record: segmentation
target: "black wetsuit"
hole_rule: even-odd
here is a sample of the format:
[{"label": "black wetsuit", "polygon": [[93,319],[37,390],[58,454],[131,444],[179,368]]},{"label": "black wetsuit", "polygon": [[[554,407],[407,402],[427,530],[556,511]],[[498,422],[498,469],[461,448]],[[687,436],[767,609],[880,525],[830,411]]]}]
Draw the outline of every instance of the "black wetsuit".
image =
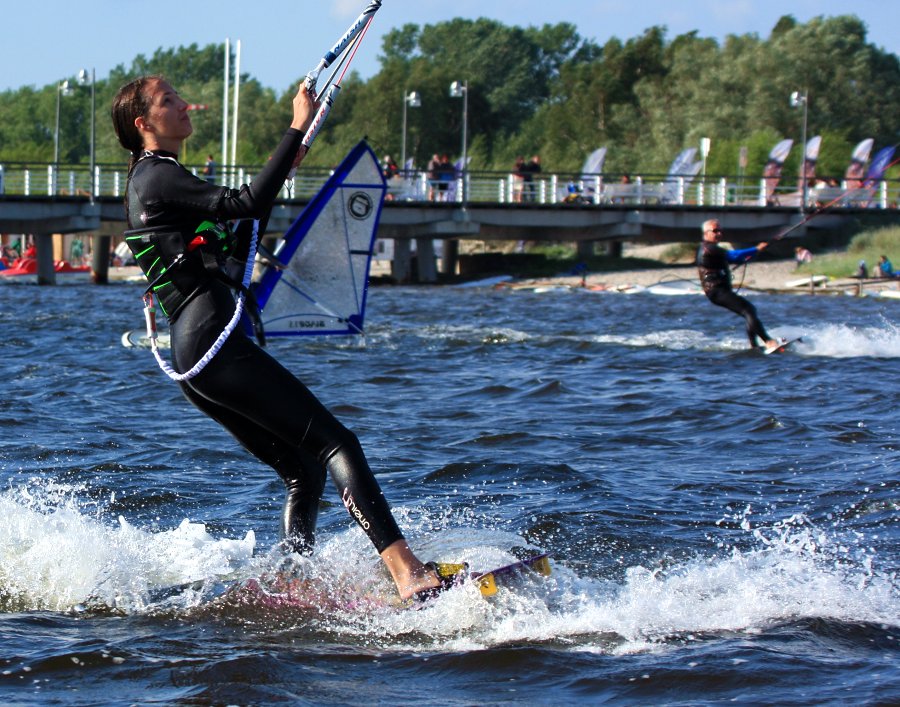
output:
[{"label": "black wetsuit", "polygon": [[[224,426],[250,452],[277,471],[288,487],[282,518],[282,529],[290,548],[305,553],[312,548],[320,498],[328,470],[348,510],[380,553],[402,536],[355,435],[336,420],[303,383],[237,328],[228,338],[222,348],[198,375],[180,384],[185,396],[198,408]],[[303,139],[301,132],[289,129],[273,155],[253,182],[236,190],[213,185],[187,171],[169,153],[147,153],[132,169],[127,188],[128,220],[131,230],[166,234],[169,250],[176,241],[184,257],[166,266],[181,292],[169,314],[173,366],[178,373],[188,371],[210,348],[236,310],[233,289],[217,274],[217,267],[242,272],[249,248],[250,229],[238,228],[230,244],[212,243],[189,249],[200,223],[208,219],[222,224],[233,219],[266,219]]]},{"label": "black wetsuit", "polygon": [[771,340],[758,317],[755,308],[749,301],[735,293],[732,288],[730,263],[744,262],[758,252],[757,248],[738,250],[726,250],[716,243],[709,241],[702,241],[697,251],[697,262],[700,281],[707,298],[713,303],[745,317],[747,335],[752,347],[756,347],[758,337],[764,343]]}]

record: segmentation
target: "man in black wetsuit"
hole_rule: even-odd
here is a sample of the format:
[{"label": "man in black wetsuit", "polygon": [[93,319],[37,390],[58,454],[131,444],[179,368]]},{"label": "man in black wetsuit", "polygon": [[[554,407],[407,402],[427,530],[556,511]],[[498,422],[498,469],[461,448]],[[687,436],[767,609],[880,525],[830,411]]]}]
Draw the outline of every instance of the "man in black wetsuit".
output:
[{"label": "man in black wetsuit", "polygon": [[739,250],[727,250],[719,245],[722,230],[718,219],[712,219],[704,222],[702,226],[703,235],[696,259],[701,284],[707,297],[712,303],[730,310],[744,317],[750,346],[756,348],[758,339],[764,343],[766,348],[774,348],[782,343],[768,335],[758,317],[755,308],[749,301],[735,293],[732,288],[731,264],[743,263],[767,247],[767,242],[760,243],[755,247]]},{"label": "man in black wetsuit", "polygon": [[[159,307],[169,319],[174,373],[189,401],[228,430],[249,451],[281,475],[287,490],[281,524],[288,548],[305,553],[312,551],[319,502],[329,473],[348,512],[367,535],[387,567],[402,598],[428,598],[446,582],[413,554],[393,517],[356,436],[341,424],[300,380],[237,328],[216,348],[221,334],[228,331],[235,312],[234,290],[249,258],[253,218],[264,222],[289,172],[306,154],[301,142],[315,114],[315,105],[302,83],[293,102],[293,119],[277,148],[251,184],[235,189],[212,184],[191,174],[177,160],[182,143],[193,132],[186,103],[161,76],[139,77],[119,90],[113,102],[112,116],[117,138],[131,154],[125,202],[129,230],[125,237],[148,280]],[[204,359],[207,363],[191,377],[184,375]]]}]

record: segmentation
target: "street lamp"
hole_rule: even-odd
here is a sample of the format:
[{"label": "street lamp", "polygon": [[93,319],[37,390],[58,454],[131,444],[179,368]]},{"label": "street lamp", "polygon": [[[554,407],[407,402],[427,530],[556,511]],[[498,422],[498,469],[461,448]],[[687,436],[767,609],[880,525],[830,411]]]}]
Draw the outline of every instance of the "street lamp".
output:
[{"label": "street lamp", "polygon": [[59,157],[60,116],[60,102],[61,96],[70,96],[73,92],[68,80],[64,80],[58,84],[57,89],[55,122],[54,145],[54,168],[58,167]]},{"label": "street lamp", "polygon": [[91,95],[91,120],[90,143],[90,198],[92,202],[95,194],[95,139],[96,135],[95,130],[95,70],[92,68],[89,75],[86,69],[82,69],[79,73],[78,78],[79,85],[83,86],[90,85]]},{"label": "street lamp", "polygon": [[468,88],[467,81],[462,83],[455,81],[451,84],[449,95],[454,98],[463,98],[462,144],[462,203],[466,204],[466,195],[467,147],[467,118]]},{"label": "street lamp", "polygon": [[800,207],[801,213],[805,213],[808,190],[806,160],[806,141],[808,109],[808,93],[796,91],[790,95],[790,103],[791,107],[796,108],[802,105],[803,109],[802,128],[801,145],[802,143],[801,168],[801,203]]},{"label": "street lamp", "polygon": [[401,163],[401,169],[403,170],[404,178],[407,176],[406,171],[406,148],[407,126],[407,107],[417,108],[421,106],[421,99],[420,94],[416,91],[411,91],[408,95],[404,94],[402,121],[402,140]]},{"label": "street lamp", "polygon": [[61,96],[71,96],[73,92],[68,80],[64,80],[57,85],[55,124],[54,143],[53,176],[53,194],[56,195],[59,164],[59,149],[60,127],[60,112]]}]

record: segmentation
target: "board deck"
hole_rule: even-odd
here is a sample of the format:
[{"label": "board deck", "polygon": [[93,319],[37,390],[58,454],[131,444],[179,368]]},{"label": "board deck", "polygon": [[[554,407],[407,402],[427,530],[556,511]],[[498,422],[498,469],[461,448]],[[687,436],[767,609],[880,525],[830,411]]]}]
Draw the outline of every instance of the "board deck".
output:
[{"label": "board deck", "polygon": [[477,584],[483,596],[491,596],[497,593],[499,584],[501,585],[508,579],[531,572],[544,576],[551,576],[551,567],[548,553],[538,555],[533,556],[524,560],[506,565],[487,572],[479,573],[473,573],[471,577]]},{"label": "board deck", "polygon": [[459,576],[461,585],[466,579],[473,581],[479,588],[483,596],[491,596],[497,593],[498,585],[502,585],[508,581],[531,572],[546,576],[551,575],[551,568],[548,554],[544,553],[488,570],[475,572],[469,571],[468,565],[463,563],[435,563],[435,567],[441,576],[447,578]]},{"label": "board deck", "polygon": [[[334,591],[324,590],[319,583],[276,575],[263,579],[255,577],[239,580],[206,583],[202,580],[153,589],[148,592],[148,600],[153,603],[173,598],[188,591],[204,593],[206,600],[211,601],[224,597],[238,598],[243,603],[250,603],[270,608],[291,608],[346,609],[350,607],[364,607],[396,605],[397,597],[380,596],[380,592],[373,593],[359,590]],[[458,577],[460,586],[468,581],[475,583],[484,598],[496,595],[500,586],[511,586],[527,575],[550,576],[552,572],[548,553],[543,553],[485,571],[470,571],[468,565],[463,563],[434,563],[442,577]]]},{"label": "board deck", "polygon": [[797,337],[793,339],[785,340],[778,346],[774,348],[769,349],[764,347],[762,350],[765,355],[770,355],[776,353],[782,353],[788,349],[794,343],[802,341],[802,337]]}]

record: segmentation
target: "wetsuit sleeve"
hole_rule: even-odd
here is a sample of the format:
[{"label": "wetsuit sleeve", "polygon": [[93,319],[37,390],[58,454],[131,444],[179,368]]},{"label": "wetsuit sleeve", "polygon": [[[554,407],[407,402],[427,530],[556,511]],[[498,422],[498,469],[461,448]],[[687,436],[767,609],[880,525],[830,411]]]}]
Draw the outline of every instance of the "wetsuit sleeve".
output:
[{"label": "wetsuit sleeve", "polygon": [[225,220],[248,218],[262,219],[266,217],[288,174],[302,142],[303,132],[293,129],[288,129],[272,156],[251,183],[238,189],[229,189],[221,190],[221,198],[216,208],[217,216]]},{"label": "wetsuit sleeve", "polygon": [[752,246],[751,248],[735,250],[726,250],[726,256],[729,263],[740,263],[749,259],[758,253],[758,248]]}]

